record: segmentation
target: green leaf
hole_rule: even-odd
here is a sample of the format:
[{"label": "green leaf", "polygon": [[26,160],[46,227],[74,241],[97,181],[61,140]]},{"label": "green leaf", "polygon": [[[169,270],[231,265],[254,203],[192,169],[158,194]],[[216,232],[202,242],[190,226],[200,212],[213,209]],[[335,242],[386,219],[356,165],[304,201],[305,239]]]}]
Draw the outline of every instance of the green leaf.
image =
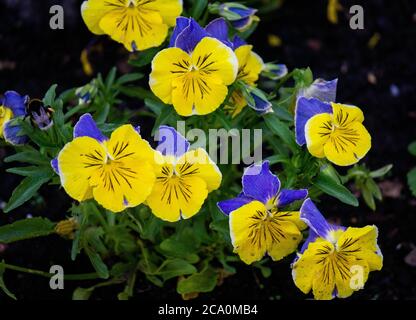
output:
[{"label": "green leaf", "polygon": [[207,6],[208,2],[208,0],[199,0],[195,1],[191,1],[193,2],[193,5],[190,11],[190,15],[193,19],[198,20],[201,16]]},{"label": "green leaf", "polygon": [[331,176],[325,174],[321,172],[314,183],[315,186],[325,193],[334,197],[344,203],[357,207],[359,203],[355,196],[345,187],[337,181]]},{"label": "green leaf", "polygon": [[211,292],[216,286],[218,278],[217,272],[211,267],[207,267],[206,269],[199,273],[194,274],[187,278],[179,281],[177,287],[177,292],[180,294],[184,294],[200,292]]},{"label": "green leaf", "polygon": [[192,263],[198,262],[199,258],[196,254],[199,244],[198,240],[194,234],[191,228],[188,228],[183,231],[179,233],[178,232],[170,238],[166,239],[160,244],[160,248],[163,254],[168,256],[173,257],[184,259]]},{"label": "green leaf", "polygon": [[297,150],[299,148],[295,141],[295,137],[293,132],[289,129],[288,125],[283,122],[273,113],[269,113],[269,114],[264,115],[265,122],[267,126],[272,132],[274,134],[280,137],[283,141],[292,151],[293,152]]},{"label": "green leaf", "polygon": [[368,207],[374,211],[375,211],[376,207],[375,201],[372,193],[368,188],[364,188],[362,191],[363,198],[365,202],[368,206]]},{"label": "green leaf", "polygon": [[5,243],[5,244],[14,242],[48,235],[54,233],[55,225],[56,224],[45,218],[37,217],[28,219],[20,220],[10,224],[0,227],[0,243]]},{"label": "green leaf", "polygon": [[133,82],[141,79],[145,76],[144,75],[143,73],[128,73],[130,74],[126,74],[120,77],[116,82],[117,85],[122,85],[126,83]]},{"label": "green leaf", "polygon": [[117,70],[114,66],[110,71],[108,75],[107,76],[105,86],[109,89],[113,86],[115,79],[117,71]]},{"label": "green leaf", "polygon": [[168,124],[170,118],[174,116],[175,115],[174,108],[170,106],[166,106],[166,108],[162,109],[161,113],[156,120],[154,126],[152,130],[152,135],[155,135],[156,131],[158,130],[160,125],[167,124]]},{"label": "green leaf", "polygon": [[27,177],[28,176],[33,176],[37,174],[38,174],[39,170],[41,170],[43,169],[37,166],[29,166],[27,167],[20,167],[10,168],[6,170],[6,172]]},{"label": "green leaf", "polygon": [[90,288],[83,288],[79,287],[75,289],[72,296],[72,300],[89,300],[90,297],[94,290],[94,287]]},{"label": "green leaf", "polygon": [[124,86],[119,89],[121,93],[129,97],[136,98],[141,100],[152,99],[154,100],[155,98],[154,94],[150,91],[142,87],[138,86],[132,86],[124,87]]},{"label": "green leaf", "polygon": [[18,162],[34,164],[48,164],[50,160],[37,151],[33,150],[34,151],[21,151],[15,154],[5,158],[4,161],[6,163],[14,162]]},{"label": "green leaf", "polygon": [[160,47],[156,48],[152,48],[142,51],[141,51],[135,55],[135,57],[129,60],[129,64],[139,68],[148,65],[153,59],[156,54],[160,51]]},{"label": "green leaf", "polygon": [[11,197],[9,201],[3,211],[7,213],[15,209],[23,204],[27,201],[31,199],[42,186],[44,184],[48,182],[54,175],[52,170],[44,171],[40,172],[36,175],[29,176],[23,179],[22,181],[16,188],[13,192]]},{"label": "green leaf", "polygon": [[55,100],[56,96],[56,92],[57,84],[55,84],[51,86],[46,93],[43,99],[43,102],[45,106],[52,106]]},{"label": "green leaf", "polygon": [[416,141],[412,142],[408,147],[408,149],[409,153],[413,155],[414,156],[416,156]]},{"label": "green leaf", "polygon": [[392,163],[377,170],[373,171],[370,173],[370,177],[374,178],[378,178],[382,177],[388,173],[393,167]]},{"label": "green leaf", "polygon": [[0,265],[0,289],[2,289],[4,293],[10,297],[11,299],[16,300],[17,300],[16,296],[11,292],[8,289],[5,284],[3,277],[5,269],[4,264],[4,262],[1,262]]},{"label": "green leaf", "polygon": [[90,260],[92,265],[97,273],[101,278],[106,279],[109,277],[109,271],[106,265],[99,254],[90,248],[86,247],[85,250]]},{"label": "green leaf", "polygon": [[408,184],[413,195],[414,196],[416,196],[416,168],[413,168],[407,175]]},{"label": "green leaf", "polygon": [[169,279],[184,275],[192,274],[197,272],[196,268],[193,265],[186,261],[181,259],[167,259],[161,266],[155,275],[161,276],[164,281],[165,281]]}]

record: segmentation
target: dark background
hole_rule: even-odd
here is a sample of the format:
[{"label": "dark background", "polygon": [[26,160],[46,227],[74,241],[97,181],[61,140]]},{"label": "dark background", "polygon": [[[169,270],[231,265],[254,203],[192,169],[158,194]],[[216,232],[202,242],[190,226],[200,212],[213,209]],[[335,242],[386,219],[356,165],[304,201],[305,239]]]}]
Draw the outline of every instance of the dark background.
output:
[{"label": "dark background", "polygon": [[[329,197],[319,205],[327,216],[338,217],[343,224],[361,226],[375,223],[380,230],[379,243],[384,256],[383,271],[371,273],[365,289],[355,294],[352,299],[416,299],[416,279],[415,254],[408,256],[416,244],[416,200],[412,198],[406,184],[406,174],[416,163],[407,151],[408,144],[416,138],[416,0],[392,0],[341,1],[344,9],[339,15],[339,23],[335,26],[326,19],[326,0],[305,1],[292,0],[285,1],[280,9],[263,18],[259,28],[251,38],[257,52],[267,61],[278,61],[292,68],[309,66],[316,76],[328,79],[339,78],[338,101],[361,106],[366,116],[365,123],[373,137],[373,147],[364,161],[373,170],[390,163],[394,164],[393,171],[381,185],[385,198],[374,213],[363,204],[358,208],[348,207]],[[80,0],[0,0],[0,92],[12,89],[32,97],[42,97],[51,84],[59,84],[58,91],[85,84],[90,80],[83,72],[80,57],[81,50],[92,45],[98,49],[91,60],[95,71],[106,73],[115,63],[121,72],[128,71],[127,54],[121,46],[104,37],[96,37],[88,31],[80,16]],[[201,299],[217,299],[234,297],[249,299],[305,299],[304,295],[295,287],[291,279],[288,260],[273,264],[273,275],[265,280],[258,271],[240,264],[238,274],[228,279],[212,293],[203,295]],[[81,255],[76,262],[70,261],[70,242],[51,235],[45,239],[38,239],[0,247],[0,257],[9,263],[47,271],[52,264],[62,264],[68,273],[92,272],[89,262]],[[50,291],[47,279],[7,271],[5,278],[8,287],[21,299],[69,299],[73,289],[80,285],[85,287],[93,283],[65,283],[66,290]],[[55,222],[65,217],[69,198],[55,187],[40,191],[47,207],[40,201],[33,201],[9,214],[0,214],[0,225],[24,218],[27,214],[47,216]],[[173,280],[163,289],[154,288],[142,279],[138,280],[135,299],[178,299]],[[1,160],[11,149],[0,149],[0,204],[6,202],[20,178],[5,173],[6,166]],[[49,29],[49,7],[59,3],[65,8],[65,30],[54,30]],[[362,4],[365,14],[365,30],[350,30],[348,9],[354,4]],[[113,298],[122,287],[98,289],[93,298]],[[283,43],[278,47],[270,47],[266,39],[271,32],[280,37]],[[380,41],[373,49],[368,46],[369,40],[376,33],[380,34]],[[0,292],[0,300],[6,296]]]}]

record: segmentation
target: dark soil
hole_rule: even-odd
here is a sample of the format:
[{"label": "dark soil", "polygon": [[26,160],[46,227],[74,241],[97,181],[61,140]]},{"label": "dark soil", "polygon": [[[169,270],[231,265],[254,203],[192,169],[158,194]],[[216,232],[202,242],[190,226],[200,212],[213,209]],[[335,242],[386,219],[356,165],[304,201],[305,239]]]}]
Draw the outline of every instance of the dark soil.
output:
[{"label": "dark soil", "polygon": [[[408,144],[416,138],[416,63],[416,3],[411,0],[395,0],[341,1],[344,8],[337,25],[330,24],[326,17],[326,1],[290,0],[263,21],[251,39],[257,52],[267,61],[277,61],[288,64],[289,69],[310,66],[315,76],[330,79],[339,77],[338,101],[358,105],[365,111],[366,125],[372,134],[373,148],[365,160],[369,167],[375,169],[389,163],[394,164],[394,170],[383,185],[386,197],[374,213],[363,204],[358,208],[348,207],[331,198],[326,199],[319,205],[328,217],[339,217],[344,225],[376,224],[380,230],[379,243],[385,259],[383,271],[371,273],[365,289],[354,295],[352,299],[416,299],[416,268],[405,263],[404,259],[416,243],[416,202],[406,187],[406,174],[416,163],[407,151]],[[79,6],[82,1],[70,0],[53,1],[17,0],[0,0],[0,92],[11,89],[41,98],[51,84],[58,83],[60,90],[82,85],[90,79],[83,74],[80,58],[81,50],[93,43],[101,48],[92,61],[96,72],[106,73],[115,64],[122,70],[126,70],[126,55],[124,49],[104,37],[97,38],[90,34],[80,18]],[[274,264],[272,277],[264,279],[258,271],[239,264],[237,275],[226,279],[223,285],[210,294],[202,295],[200,299],[225,299],[231,297],[249,299],[305,299],[304,295],[294,286],[290,275],[289,260]],[[47,270],[53,264],[64,265],[66,273],[83,273],[92,271],[89,261],[81,257],[75,262],[70,261],[70,242],[53,236],[47,238],[21,242],[2,248],[0,258],[12,264]],[[79,283],[65,283],[65,290],[51,291],[47,279],[7,271],[6,281],[10,289],[23,299],[68,299]],[[46,216],[55,221],[64,218],[69,200],[63,192],[48,187],[40,193],[48,206],[42,206],[40,199],[22,207],[10,214],[0,216],[1,225],[23,218],[27,215]],[[136,290],[135,299],[179,299],[173,280],[163,289],[155,288],[140,278]],[[6,165],[0,162],[0,201],[6,201],[19,181],[18,177],[5,173]],[[358,31],[350,29],[348,21],[348,7],[361,2],[365,12],[365,29]],[[65,8],[65,29],[53,31],[49,27],[49,7],[60,2]],[[97,289],[94,299],[111,298],[123,288]],[[282,46],[273,48],[267,45],[267,36],[270,32],[282,38]],[[376,32],[380,35],[380,41],[372,50],[367,43]],[[0,149],[0,160],[12,150]]]}]

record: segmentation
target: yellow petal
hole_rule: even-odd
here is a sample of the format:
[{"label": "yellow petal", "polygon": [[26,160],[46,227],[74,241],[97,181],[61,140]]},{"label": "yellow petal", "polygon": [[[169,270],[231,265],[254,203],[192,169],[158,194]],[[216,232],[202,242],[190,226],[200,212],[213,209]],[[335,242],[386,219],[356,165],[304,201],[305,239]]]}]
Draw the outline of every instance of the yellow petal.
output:
[{"label": "yellow petal", "polygon": [[172,102],[175,109],[178,114],[184,116],[190,116],[194,114],[203,115],[211,113],[217,109],[225,99],[228,93],[228,88],[223,84],[221,79],[213,76],[208,77],[198,74],[188,74],[173,80],[173,85]]},{"label": "yellow petal", "polygon": [[238,72],[237,79],[242,80],[250,85],[254,85],[257,81],[262,70],[264,66],[263,60],[257,54],[252,51],[252,45],[245,45],[238,47],[235,51],[239,64],[239,68]]},{"label": "yellow petal", "polygon": [[147,1],[147,3],[141,6],[145,9],[158,11],[162,17],[164,22],[170,26],[175,26],[176,22],[176,18],[182,13],[183,7],[182,0],[156,0],[154,1]]},{"label": "yellow petal", "polygon": [[238,70],[238,61],[236,56],[232,50],[220,41],[216,39],[208,37],[206,37],[200,41],[195,48],[192,54],[192,59],[193,65],[197,67],[198,71],[203,75],[207,77],[212,76],[221,80],[224,85],[230,85],[235,81]]},{"label": "yellow petal", "polygon": [[362,111],[358,107],[354,106],[335,103],[331,103],[331,105],[333,109],[333,114],[334,124],[338,126],[346,126],[351,123],[353,122],[357,122],[362,123],[364,120],[364,115]]},{"label": "yellow petal", "polygon": [[172,83],[173,79],[181,76],[188,71],[191,62],[188,54],[179,48],[169,48],[161,51],[155,56],[152,62],[152,71],[150,75],[149,85],[153,93],[166,104],[172,104]]},{"label": "yellow petal", "polygon": [[100,21],[105,15],[113,10],[121,9],[125,8],[125,4],[117,0],[109,0],[105,1],[101,0],[89,0],[83,2],[81,7],[81,11],[82,17],[85,23],[91,32],[95,34],[106,34],[99,25]]},{"label": "yellow petal", "polygon": [[359,122],[352,122],[345,126],[336,128],[329,139],[325,144],[324,149],[324,153],[328,160],[340,166],[348,166],[356,163],[366,155],[371,148],[371,136],[363,125]]},{"label": "yellow petal", "polygon": [[305,126],[305,136],[307,144],[307,148],[312,155],[318,158],[322,158],[325,157],[324,148],[325,143],[327,142],[332,132],[332,115],[327,113],[319,114],[314,116],[308,120]]},{"label": "yellow petal", "polygon": [[112,39],[123,44],[128,51],[134,51],[134,49],[143,50],[161,45],[166,38],[168,31],[168,26],[164,24],[162,18],[159,13],[152,11],[144,10],[140,10],[140,8],[127,8],[123,10],[114,10],[108,13],[100,20],[99,25],[103,32],[111,36]]},{"label": "yellow petal", "polygon": [[347,250],[353,252],[356,257],[367,262],[371,271],[376,270],[381,270],[383,263],[383,258],[379,248],[377,244],[378,230],[376,226],[368,226],[361,228],[355,228],[349,227],[339,238],[337,242],[337,246],[340,251]]},{"label": "yellow petal", "polygon": [[288,255],[296,251],[299,244],[302,239],[302,234],[294,223],[287,221],[282,220],[277,217],[270,222],[269,229],[270,237],[268,237],[267,250],[268,255],[272,258],[273,261],[278,261],[282,259]]},{"label": "yellow petal", "polygon": [[234,90],[226,105],[224,106],[224,110],[229,114],[231,114],[231,117],[234,118],[239,114],[240,114],[243,109],[243,108],[247,106],[247,102],[240,90]]},{"label": "yellow petal", "polygon": [[60,172],[61,183],[67,193],[75,200],[82,201],[92,198],[92,189],[90,185],[90,180],[94,173],[98,171],[101,166],[105,163],[106,157],[106,153],[104,147],[95,139],[88,137],[82,137],[74,139],[63,148],[58,157],[58,164]]},{"label": "yellow petal", "polygon": [[151,194],[147,199],[147,203],[151,209],[153,214],[165,221],[174,222],[180,220],[181,217],[185,219],[190,218],[199,212],[208,194],[206,183],[198,177],[192,176],[183,177],[175,176],[173,173],[173,166],[169,162],[160,166],[160,170],[156,175],[156,182]]},{"label": "yellow petal", "polygon": [[218,189],[221,183],[222,178],[222,174],[218,167],[211,159],[206,151],[202,148],[198,148],[198,149],[190,151],[186,153],[177,161],[176,170],[180,176],[195,176],[200,178],[205,181],[207,186],[208,192]]},{"label": "yellow petal", "polygon": [[[305,251],[293,265],[292,274],[293,279],[296,286],[305,294],[309,293],[313,286],[315,278],[320,277],[322,273],[322,264],[317,263],[321,258],[321,252],[329,252],[334,249],[331,243],[319,237],[317,240],[309,244],[307,249]],[[329,283],[321,281],[322,285],[317,287],[316,292],[328,292],[329,290],[331,296],[334,287],[334,283]],[[323,290],[325,289],[320,286],[325,285],[329,286],[327,290]],[[331,278],[327,278],[328,280]]]},{"label": "yellow petal", "polygon": [[300,218],[300,212],[298,211],[284,211],[276,213],[276,216],[279,220],[288,221],[294,224],[300,230],[304,230],[308,227],[307,226]]},{"label": "yellow petal", "polygon": [[6,107],[2,106],[0,106],[0,138],[4,137],[3,136],[3,132],[4,126],[9,120],[13,118],[13,114],[12,110]]}]

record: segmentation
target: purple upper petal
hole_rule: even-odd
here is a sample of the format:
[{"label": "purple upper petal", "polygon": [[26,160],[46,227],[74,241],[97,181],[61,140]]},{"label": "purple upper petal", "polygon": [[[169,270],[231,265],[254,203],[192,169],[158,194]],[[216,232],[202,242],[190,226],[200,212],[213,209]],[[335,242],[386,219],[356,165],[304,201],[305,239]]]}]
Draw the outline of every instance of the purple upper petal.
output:
[{"label": "purple upper petal", "polygon": [[232,45],[234,50],[235,50],[240,47],[247,44],[247,42],[243,39],[237,35],[235,35],[232,41]]},{"label": "purple upper petal", "polygon": [[12,110],[13,114],[14,117],[25,116],[26,114],[26,103],[28,102],[29,98],[26,94],[26,96],[22,96],[16,92],[14,91],[7,91],[4,95],[3,101],[2,101],[1,105],[3,105],[8,108]]},{"label": "purple upper petal", "polygon": [[60,173],[58,161],[58,158],[53,158],[55,159],[52,159],[50,163],[51,163],[51,166],[55,173],[59,175]]},{"label": "purple upper petal", "polygon": [[217,18],[209,23],[205,28],[206,31],[209,35],[210,36],[215,38],[219,40],[228,46],[232,48],[233,48],[233,44],[229,41],[228,34],[228,26],[224,18]]},{"label": "purple upper petal", "polygon": [[179,35],[185,28],[189,26],[190,22],[190,19],[185,17],[181,17],[181,16],[176,18],[176,25],[173,31],[172,35],[170,39],[169,47],[174,47],[175,45],[176,40]]},{"label": "purple upper petal", "polygon": [[250,94],[252,97],[254,101],[254,105],[249,104],[249,106],[260,114],[264,114],[272,110],[272,104],[266,99],[264,95],[255,94],[257,93],[253,91]]},{"label": "purple upper petal", "polygon": [[313,84],[307,88],[303,89],[299,91],[298,97],[312,98],[316,98],[324,102],[335,102],[336,100],[337,85],[338,79],[335,79],[330,81],[326,81],[322,79],[318,79],[313,82]]},{"label": "purple upper petal", "polygon": [[244,195],[255,199],[263,203],[267,203],[267,201],[276,196],[280,188],[280,182],[278,178],[270,172],[269,167],[269,161],[265,161],[260,165],[254,164],[247,168],[244,173],[242,180],[243,190]]},{"label": "purple upper petal", "polygon": [[188,26],[181,31],[176,38],[175,47],[181,48],[183,50],[189,53],[191,53],[199,42],[205,37],[210,36],[195,20],[191,18]]},{"label": "purple upper petal", "polygon": [[254,199],[247,197],[243,195],[239,195],[238,197],[231,199],[223,201],[218,202],[217,205],[220,210],[225,214],[228,215],[233,211],[239,208],[248,203],[252,202]]},{"label": "purple upper petal", "polygon": [[294,190],[282,189],[279,194],[277,206],[279,207],[283,207],[292,203],[298,200],[302,200],[306,198],[308,194],[308,190],[304,189],[298,190]]},{"label": "purple upper petal", "polygon": [[242,30],[249,26],[252,21],[252,18],[250,16],[237,20],[231,21],[232,26],[236,29],[238,30]]},{"label": "purple upper petal", "polygon": [[318,235],[323,238],[327,238],[329,232],[334,229],[325,219],[319,211],[315,205],[309,197],[303,204],[300,210],[300,218]]},{"label": "purple upper petal", "polygon": [[22,130],[20,125],[17,125],[13,124],[13,120],[12,120],[5,123],[3,129],[3,134],[5,141],[9,143],[10,144],[18,146],[18,145],[22,145],[26,144],[29,140],[27,136],[22,134]]},{"label": "purple upper petal", "polygon": [[306,98],[302,97],[297,100],[297,104],[295,114],[296,141],[299,145],[303,145],[306,143],[305,134],[305,126],[308,120],[315,115],[323,113],[333,113],[332,108],[330,104],[321,101],[315,98]]},{"label": "purple upper petal", "polygon": [[85,136],[90,137],[97,140],[97,141],[102,142],[109,139],[105,136],[104,136],[98,127],[96,123],[90,114],[86,114],[82,115],[79,120],[76,124],[74,128],[74,138],[83,137]]},{"label": "purple upper petal", "polygon": [[156,139],[159,143],[157,149],[160,152],[164,155],[172,155],[176,157],[179,157],[185,153],[189,150],[190,144],[186,138],[176,131],[173,127],[165,126],[160,126],[157,134]]},{"label": "purple upper petal", "polygon": [[232,6],[228,7],[228,10],[238,15],[242,18],[243,18],[249,17],[253,15],[257,12],[257,10],[252,8],[246,7],[247,8],[231,7]]}]

